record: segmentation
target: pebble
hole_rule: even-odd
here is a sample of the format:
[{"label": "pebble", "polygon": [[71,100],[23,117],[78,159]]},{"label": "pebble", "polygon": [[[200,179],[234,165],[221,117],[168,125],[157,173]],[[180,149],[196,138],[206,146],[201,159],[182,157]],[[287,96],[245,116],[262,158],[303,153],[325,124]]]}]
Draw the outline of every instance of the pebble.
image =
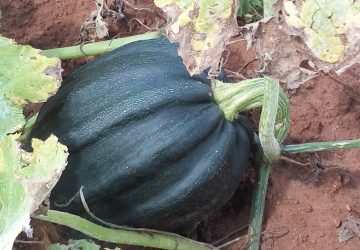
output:
[{"label": "pebble", "polygon": [[349,205],[351,204],[346,204],[345,207],[350,213],[352,210],[351,206]]},{"label": "pebble", "polygon": [[268,247],[273,247],[274,241],[273,239],[266,239],[265,241],[265,245]]},{"label": "pebble", "polygon": [[335,218],[334,221],[336,228],[339,228],[341,225],[341,220],[339,218]]},{"label": "pebble", "polygon": [[307,232],[303,233],[305,234],[300,234],[299,237],[300,238],[302,242],[307,242],[309,236]]}]

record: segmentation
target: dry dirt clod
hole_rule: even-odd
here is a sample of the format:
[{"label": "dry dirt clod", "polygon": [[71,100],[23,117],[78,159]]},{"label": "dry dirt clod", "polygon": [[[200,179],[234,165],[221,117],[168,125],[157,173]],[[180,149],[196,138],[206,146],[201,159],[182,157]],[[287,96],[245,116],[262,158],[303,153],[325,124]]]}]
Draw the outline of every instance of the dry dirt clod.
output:
[{"label": "dry dirt clod", "polygon": [[311,213],[313,211],[313,207],[309,204],[305,204],[300,210],[305,213]]},{"label": "dry dirt clod", "polygon": [[326,234],[324,232],[320,231],[319,233],[319,237],[324,237]]}]

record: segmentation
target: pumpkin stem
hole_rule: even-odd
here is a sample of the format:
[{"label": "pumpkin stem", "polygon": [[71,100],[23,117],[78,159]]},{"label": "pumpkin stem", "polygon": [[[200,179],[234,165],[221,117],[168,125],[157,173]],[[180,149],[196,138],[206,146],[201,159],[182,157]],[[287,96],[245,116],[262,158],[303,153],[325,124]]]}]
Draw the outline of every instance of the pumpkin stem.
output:
[{"label": "pumpkin stem", "polygon": [[[262,226],[263,215],[265,204],[265,199],[269,177],[273,163],[280,158],[280,143],[285,139],[289,123],[288,100],[284,96],[283,108],[281,108],[280,95],[280,87],[279,82],[270,78],[265,78],[262,102],[262,109],[259,126],[259,137],[262,147],[257,150],[256,154],[258,159],[260,159],[260,168],[252,199],[252,204],[251,208],[249,233],[252,237],[249,245],[248,250],[255,250],[259,249]],[[276,133],[276,120],[281,121],[288,121],[282,125],[285,126],[286,132],[280,133]]]},{"label": "pumpkin stem", "polygon": [[[279,104],[277,105],[271,104],[270,107],[264,106],[272,110],[270,113],[274,112],[276,115],[275,125],[273,129],[276,137],[280,144],[286,137],[288,132],[290,120],[289,115],[289,101],[284,91],[279,86],[279,81],[266,77],[262,78],[257,78],[241,81],[237,83],[226,83],[216,80],[216,86],[213,91],[215,101],[224,114],[225,118],[231,121],[235,120],[238,114],[238,113],[247,111],[256,108],[263,107],[265,93],[271,93],[271,99],[275,99],[278,95],[278,100],[272,100]],[[280,88],[277,92],[276,88]]]},{"label": "pumpkin stem", "polygon": [[251,208],[249,233],[252,237],[248,249],[253,250],[259,249],[261,233],[263,214],[268,181],[273,162],[279,159],[281,151],[280,144],[286,137],[289,127],[289,102],[287,96],[281,88],[278,81],[267,77],[242,81],[234,84],[228,84],[218,81],[214,90],[214,98],[220,108],[223,112],[226,119],[233,121],[239,112],[243,112],[253,108],[262,107],[259,128],[259,137],[261,145],[255,154],[260,167],[258,176],[253,195]]},{"label": "pumpkin stem", "polygon": [[253,192],[252,198],[250,218],[249,228],[248,232],[250,239],[247,250],[258,250],[260,245],[261,234],[262,228],[263,215],[265,206],[265,200],[269,178],[272,167],[272,162],[264,160],[261,165],[257,178]]}]

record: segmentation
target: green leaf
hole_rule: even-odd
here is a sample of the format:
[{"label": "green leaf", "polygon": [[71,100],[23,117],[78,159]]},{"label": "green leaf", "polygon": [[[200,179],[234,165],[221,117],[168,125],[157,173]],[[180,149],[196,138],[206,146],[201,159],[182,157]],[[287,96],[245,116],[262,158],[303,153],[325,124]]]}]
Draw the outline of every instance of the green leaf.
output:
[{"label": "green leaf", "polygon": [[21,106],[17,105],[13,105],[13,103],[9,100],[4,98],[0,98],[0,139],[2,139],[6,134],[10,133],[15,132],[21,129],[23,125],[26,121],[23,115],[23,109]]},{"label": "green leaf", "polygon": [[36,210],[48,195],[58,180],[66,164],[66,160],[68,155],[66,146],[61,145],[55,136],[51,136],[44,142],[34,138],[32,142],[33,153],[23,151],[17,141],[19,134],[5,136],[0,142],[0,249],[11,249],[14,240],[18,234],[23,228],[28,226],[30,219],[30,214]]},{"label": "green leaf", "polygon": [[[55,136],[50,136],[45,142],[37,139],[32,140],[33,153],[27,152],[22,149],[19,141],[20,133],[24,128],[26,120],[23,114],[23,106],[31,102],[45,102],[48,97],[56,92],[61,82],[61,74],[60,60],[56,58],[48,58],[41,55],[41,51],[28,46],[18,45],[12,40],[0,36],[0,49],[1,53],[0,60],[0,249],[12,249],[13,242],[18,234],[25,229],[29,232],[30,214],[36,211],[55,185],[59,178],[66,164],[66,160],[68,155],[66,146],[61,145]],[[32,123],[28,123],[29,128]]]},{"label": "green leaf", "polygon": [[239,0],[238,16],[243,16],[247,14],[251,11],[251,7],[250,0]]},{"label": "green leaf", "polygon": [[40,54],[40,50],[34,49],[30,46],[17,45],[13,40],[0,36],[0,49],[1,53],[0,62],[0,140],[7,134],[16,132],[23,127],[26,122],[22,114],[23,106],[30,102],[42,102],[46,101],[48,97],[56,92],[61,82],[61,74],[60,60],[57,58],[48,58]]}]

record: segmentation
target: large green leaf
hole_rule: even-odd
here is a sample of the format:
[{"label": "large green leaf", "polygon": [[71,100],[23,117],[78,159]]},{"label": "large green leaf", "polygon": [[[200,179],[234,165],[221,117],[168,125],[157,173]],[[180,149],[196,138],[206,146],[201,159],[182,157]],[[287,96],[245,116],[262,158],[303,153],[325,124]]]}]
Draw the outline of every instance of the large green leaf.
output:
[{"label": "large green leaf", "polygon": [[46,101],[49,96],[55,93],[61,82],[60,72],[61,74],[60,60],[56,58],[48,58],[41,55],[41,51],[27,46],[18,45],[14,41],[0,36],[0,49],[1,53],[0,60],[0,250],[12,249],[13,241],[20,232],[25,229],[29,232],[30,214],[37,210],[58,180],[66,164],[67,154],[67,148],[59,143],[55,136],[51,136],[45,141],[34,139],[32,143],[33,152],[27,152],[22,149],[18,138],[26,123],[26,119],[23,115],[23,106],[31,102],[36,103]]},{"label": "large green leaf", "polygon": [[60,71],[60,60],[56,58],[50,58],[40,55],[41,51],[28,46],[17,45],[13,40],[0,36],[0,49],[1,53],[0,60],[0,140],[7,134],[15,132],[22,128],[26,121],[22,114],[23,106],[30,102],[45,102],[49,96],[55,93],[59,86],[61,81]]},{"label": "large green leaf", "polygon": [[66,146],[60,144],[55,136],[51,136],[44,142],[35,138],[32,144],[33,152],[31,153],[21,150],[17,141],[18,134],[5,136],[0,142],[0,249],[11,249],[14,240],[20,231],[29,226],[30,214],[35,211],[47,196],[58,180],[66,164],[66,159],[68,154]]}]

